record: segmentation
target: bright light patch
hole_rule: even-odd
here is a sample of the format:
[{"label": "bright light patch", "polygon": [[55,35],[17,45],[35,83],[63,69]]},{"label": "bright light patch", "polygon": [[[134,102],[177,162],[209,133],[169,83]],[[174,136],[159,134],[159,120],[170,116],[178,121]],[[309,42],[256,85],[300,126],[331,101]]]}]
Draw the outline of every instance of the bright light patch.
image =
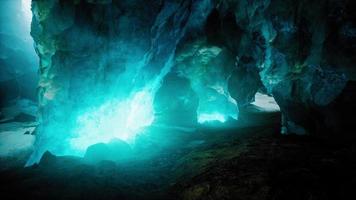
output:
[{"label": "bright light patch", "polygon": [[202,124],[206,123],[215,122],[225,123],[230,118],[235,119],[233,120],[238,120],[238,113],[239,113],[236,101],[227,93],[225,92],[226,90],[222,87],[218,86],[214,88],[218,95],[217,96],[215,92],[215,96],[210,96],[206,98],[200,99],[200,104],[197,111],[198,119],[198,123]]},{"label": "bright light patch", "polygon": [[31,0],[22,0],[21,5],[22,3],[22,12],[24,13],[25,19],[26,20],[30,22],[31,22],[32,18],[31,5]]},{"label": "bright light patch", "polygon": [[[26,32],[30,33],[32,18],[31,4],[31,0],[22,0],[21,3],[21,7],[23,23],[24,27],[26,31]],[[31,34],[28,34],[28,38],[31,38],[30,35]]]},{"label": "bright light patch", "polygon": [[151,125],[154,119],[153,104],[153,99],[152,94],[148,91],[143,90],[132,95],[132,97],[127,100],[118,102],[116,101],[109,102],[96,109],[91,110],[85,113],[78,118],[77,123],[78,128],[74,132],[77,134],[75,138],[71,139],[70,143],[73,149],[77,150],[83,154],[88,146],[101,142],[105,143],[109,142],[113,139],[119,139],[129,143],[134,140],[136,135],[145,127]]},{"label": "bright light patch", "polygon": [[204,113],[205,114],[200,114],[198,117],[198,123],[202,124],[210,122],[219,121],[217,122],[225,123],[227,120],[225,116],[225,115],[218,113],[212,113],[208,114]]},{"label": "bright light patch", "polygon": [[256,106],[261,110],[267,112],[275,112],[280,111],[280,109],[274,98],[270,96],[260,93],[256,93],[255,97],[255,101],[252,104]]}]

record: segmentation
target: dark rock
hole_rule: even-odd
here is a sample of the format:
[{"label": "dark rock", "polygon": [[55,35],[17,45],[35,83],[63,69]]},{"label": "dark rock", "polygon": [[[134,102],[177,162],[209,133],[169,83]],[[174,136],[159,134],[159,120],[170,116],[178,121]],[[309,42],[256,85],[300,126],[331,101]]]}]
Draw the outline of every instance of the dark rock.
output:
[{"label": "dark rock", "polygon": [[240,107],[243,107],[250,104],[250,103],[254,102],[256,92],[262,87],[262,83],[260,80],[258,73],[255,71],[249,71],[248,68],[243,68],[241,67],[234,70],[229,80],[229,91],[231,95],[237,102]]},{"label": "dark rock", "polygon": [[14,117],[13,121],[18,122],[34,122],[36,121],[36,117],[25,113],[22,113],[18,114],[18,115]]},{"label": "dark rock", "polygon": [[[181,77],[175,73],[169,73],[165,78],[160,89],[158,91],[156,95],[154,100],[155,118],[155,123],[176,126],[192,126],[196,125],[197,119],[197,115],[196,111],[198,106],[198,98],[196,94],[191,87],[191,83],[187,78]],[[173,93],[175,98],[171,98]]]},{"label": "dark rock", "polygon": [[57,163],[57,157],[50,152],[48,151],[46,151],[43,155],[39,163],[39,165],[52,165]]},{"label": "dark rock", "polygon": [[25,113],[22,112],[20,113],[14,117],[15,118],[5,120],[0,122],[1,123],[19,122],[36,122],[36,117],[32,115]]},{"label": "dark rock", "polygon": [[84,161],[91,163],[98,163],[102,161],[116,161],[118,162],[127,159],[131,156],[132,156],[132,151],[130,146],[126,143],[120,140],[114,140],[106,144],[102,143],[95,144],[93,145],[88,147],[86,152],[84,156]]}]

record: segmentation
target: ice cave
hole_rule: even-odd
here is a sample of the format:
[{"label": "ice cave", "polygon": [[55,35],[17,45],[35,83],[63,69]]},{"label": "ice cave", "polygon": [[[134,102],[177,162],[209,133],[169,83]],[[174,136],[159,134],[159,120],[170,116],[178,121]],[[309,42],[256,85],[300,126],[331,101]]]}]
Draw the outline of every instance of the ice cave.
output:
[{"label": "ice cave", "polygon": [[117,0],[1,0],[0,5],[0,169],[1,194],[7,199],[19,199],[23,195],[30,199],[182,199],[186,200],[219,199],[269,199],[274,200],[293,199],[352,199],[356,197],[352,189],[356,187],[356,131],[354,126],[356,105],[356,2],[352,0]]}]

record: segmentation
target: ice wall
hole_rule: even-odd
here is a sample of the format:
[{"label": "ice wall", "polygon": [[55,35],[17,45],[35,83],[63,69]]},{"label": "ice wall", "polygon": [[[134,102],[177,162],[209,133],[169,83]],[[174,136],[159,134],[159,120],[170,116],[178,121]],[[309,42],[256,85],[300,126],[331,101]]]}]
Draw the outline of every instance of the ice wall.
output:
[{"label": "ice wall", "polygon": [[130,142],[144,127],[154,123],[164,123],[194,126],[198,122],[238,119],[238,108],[252,103],[257,91],[274,96],[283,114],[282,133],[312,134],[332,130],[336,133],[343,126],[332,117],[342,115],[337,105],[349,104],[345,87],[348,80],[355,80],[355,15],[351,8],[356,7],[352,0],[327,1],[259,0],[254,1],[246,0],[162,0],[32,0],[33,18],[32,33],[40,60],[39,68],[41,76],[39,86],[41,124],[36,139],[36,150],[28,161],[29,166],[38,161],[46,149],[57,155],[67,154],[81,155],[88,145],[117,138]]},{"label": "ice wall", "polygon": [[34,22],[32,32],[41,61],[40,66],[41,75],[40,86],[40,97],[41,125],[36,140],[36,150],[29,161],[29,165],[38,161],[44,151],[49,150],[56,154],[68,154],[83,155],[87,147],[98,142],[107,142],[113,138],[117,138],[130,142],[142,128],[151,124],[154,120],[153,101],[164,77],[171,71],[177,46],[185,36],[186,32],[200,32],[208,14],[212,8],[211,0],[189,1],[149,1],[59,1],[55,0],[47,1],[33,1]]}]

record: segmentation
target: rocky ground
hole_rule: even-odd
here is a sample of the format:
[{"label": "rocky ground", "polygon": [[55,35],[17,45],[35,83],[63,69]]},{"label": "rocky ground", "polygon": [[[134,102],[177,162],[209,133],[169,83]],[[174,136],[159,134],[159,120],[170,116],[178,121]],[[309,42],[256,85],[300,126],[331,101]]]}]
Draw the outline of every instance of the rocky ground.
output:
[{"label": "rocky ground", "polygon": [[[9,156],[1,156],[0,179],[0,192],[3,199],[18,199],[22,197],[29,199],[185,199],[189,200],[208,199],[240,199],[244,200],[255,199],[271,199],[276,200],[293,199],[355,199],[356,177],[356,142],[352,140],[338,140],[320,139],[309,137],[285,136],[279,134],[279,112],[252,112],[246,113],[242,111],[240,125],[228,127],[201,127],[196,130],[184,131],[167,128],[159,127],[140,141],[151,144],[136,151],[136,158],[120,162],[102,161],[89,165],[83,158],[69,157],[58,157],[46,153],[39,164],[28,168],[22,167],[32,149],[28,148]],[[165,142],[159,141],[163,138],[167,138]]]},{"label": "rocky ground", "polygon": [[288,199],[355,199],[356,195],[353,190],[356,186],[356,159],[355,155],[356,151],[355,141],[321,141],[316,139],[304,137],[284,136],[269,135],[258,137],[252,140],[247,145],[248,149],[240,155],[217,163],[193,178],[177,184],[175,189],[182,192],[182,199],[241,199],[245,200],[254,199],[277,199],[279,200]]}]

